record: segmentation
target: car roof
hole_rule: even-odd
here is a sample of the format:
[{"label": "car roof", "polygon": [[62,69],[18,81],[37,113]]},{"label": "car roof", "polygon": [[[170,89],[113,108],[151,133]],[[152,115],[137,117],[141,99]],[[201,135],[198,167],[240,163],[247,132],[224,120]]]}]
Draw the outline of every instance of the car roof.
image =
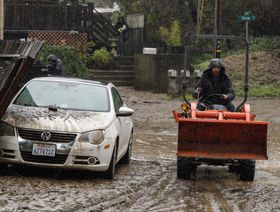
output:
[{"label": "car roof", "polygon": [[29,81],[50,81],[55,82],[53,81],[62,82],[68,82],[79,83],[88,84],[99,85],[113,87],[113,85],[112,83],[108,83],[97,81],[83,79],[77,78],[58,77],[38,77],[40,78],[35,78]]}]

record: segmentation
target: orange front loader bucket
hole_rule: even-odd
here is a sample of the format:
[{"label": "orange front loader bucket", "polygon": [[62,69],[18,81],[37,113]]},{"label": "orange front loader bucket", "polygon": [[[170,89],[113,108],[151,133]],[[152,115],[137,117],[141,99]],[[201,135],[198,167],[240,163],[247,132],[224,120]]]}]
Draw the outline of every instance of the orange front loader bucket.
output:
[{"label": "orange front loader bucket", "polygon": [[[184,157],[209,158],[212,159],[242,159],[265,160],[267,159],[267,130],[268,122],[263,122],[231,119],[223,120],[203,118],[190,118],[180,117],[180,113],[174,112],[174,117],[179,124],[178,135],[178,150],[177,155]],[[232,113],[233,117],[239,113]],[[230,117],[230,112],[226,114]],[[224,112],[215,112],[218,114]]]}]

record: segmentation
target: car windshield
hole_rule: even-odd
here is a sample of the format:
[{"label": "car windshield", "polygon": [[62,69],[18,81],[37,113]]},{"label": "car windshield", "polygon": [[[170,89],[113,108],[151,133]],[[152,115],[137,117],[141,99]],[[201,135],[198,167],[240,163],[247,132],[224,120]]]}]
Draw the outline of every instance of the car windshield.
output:
[{"label": "car windshield", "polygon": [[109,107],[109,101],[107,88],[101,86],[95,85],[83,84],[72,82],[48,81],[33,81],[28,84],[22,91],[18,96],[14,102],[14,104],[35,107],[52,107],[65,109],[78,110],[84,110],[100,112],[108,112],[110,108]]}]

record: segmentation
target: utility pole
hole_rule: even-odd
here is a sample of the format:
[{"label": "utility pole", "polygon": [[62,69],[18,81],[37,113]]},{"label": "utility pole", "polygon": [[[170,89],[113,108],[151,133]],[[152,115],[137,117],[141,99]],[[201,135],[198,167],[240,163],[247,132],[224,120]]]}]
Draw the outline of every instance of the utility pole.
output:
[{"label": "utility pole", "polygon": [[[217,37],[218,33],[218,0],[215,0],[215,8],[214,23],[214,35],[216,35]],[[217,38],[215,38],[214,41],[214,58],[218,57],[217,56]]]},{"label": "utility pole", "polygon": [[[215,0],[215,12],[214,29],[214,33],[215,35],[219,35],[221,33],[222,29],[222,0]],[[221,56],[221,41],[217,39],[214,39],[214,57],[216,58],[220,58]]]},{"label": "utility pole", "polygon": [[198,34],[199,24],[200,16],[201,4],[201,0],[198,0],[197,14],[197,21],[196,19],[197,23],[197,27],[196,25],[197,32]]},{"label": "utility pole", "polygon": [[249,41],[249,21],[247,21],[245,22],[246,30],[246,39],[248,43]]},{"label": "utility pole", "polygon": [[218,33],[219,35],[222,34],[223,30],[222,25],[223,18],[222,20],[223,15],[222,11],[224,10],[222,10],[223,6],[223,0],[219,0],[218,3]]},{"label": "utility pole", "polygon": [[4,0],[0,0],[0,40],[3,40],[4,38]]}]

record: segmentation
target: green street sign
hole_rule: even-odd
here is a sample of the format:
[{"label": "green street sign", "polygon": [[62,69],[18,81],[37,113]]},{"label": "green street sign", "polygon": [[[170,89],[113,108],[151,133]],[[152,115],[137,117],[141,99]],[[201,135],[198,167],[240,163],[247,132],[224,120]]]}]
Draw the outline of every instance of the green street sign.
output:
[{"label": "green street sign", "polygon": [[243,21],[256,21],[256,16],[252,15],[247,16],[243,15],[245,16],[238,16],[238,20]]}]

